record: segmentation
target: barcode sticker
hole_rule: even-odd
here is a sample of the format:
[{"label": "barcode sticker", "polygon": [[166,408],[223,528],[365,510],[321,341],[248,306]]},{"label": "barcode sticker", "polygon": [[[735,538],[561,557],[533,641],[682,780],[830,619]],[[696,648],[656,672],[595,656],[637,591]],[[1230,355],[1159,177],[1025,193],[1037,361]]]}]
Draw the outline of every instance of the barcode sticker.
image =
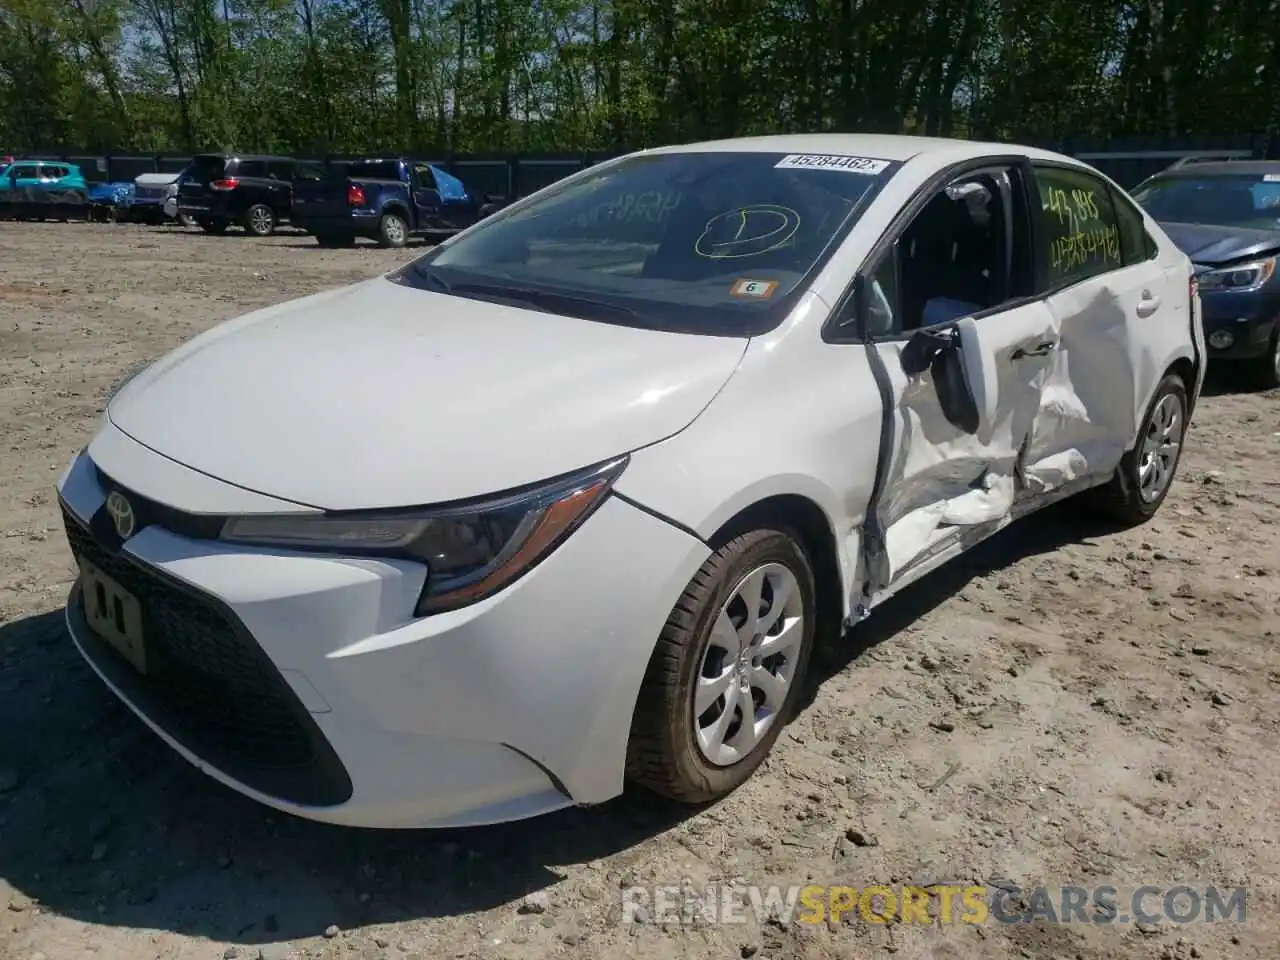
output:
[{"label": "barcode sticker", "polygon": [[778,169],[800,169],[833,170],[874,176],[880,174],[890,165],[890,161],[878,159],[845,155],[788,155],[774,166]]}]

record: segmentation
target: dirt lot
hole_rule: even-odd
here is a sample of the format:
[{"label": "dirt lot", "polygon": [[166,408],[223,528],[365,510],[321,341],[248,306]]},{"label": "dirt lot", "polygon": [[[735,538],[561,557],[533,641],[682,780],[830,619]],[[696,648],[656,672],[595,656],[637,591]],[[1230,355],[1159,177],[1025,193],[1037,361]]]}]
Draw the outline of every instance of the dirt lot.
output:
[{"label": "dirt lot", "polygon": [[[176,757],[109,695],[71,649],[59,612],[73,574],[52,494],[57,472],[90,436],[107,391],[123,374],[218,321],[249,309],[371,275],[413,255],[376,250],[321,251],[303,236],[211,238],[178,229],[0,223],[0,887],[0,958],[49,960],[243,957],[492,958],[592,957],[929,958],[995,957],[1108,958],[1275,957],[1280,842],[1280,650],[1280,397],[1213,385],[1200,406],[1174,492],[1155,522],[1123,534],[1091,527],[1069,506],[1024,522],[893,602],[850,636],[846,662],[831,668],[763,771],[729,801],[689,817],[640,796],[523,825],[443,835],[341,831],[274,814],[214,784]],[[1248,886],[1245,923],[1135,924],[755,924],[683,927],[620,923],[620,886],[683,880],[792,884],[955,883],[1114,885],[1123,892],[1141,885]]]}]

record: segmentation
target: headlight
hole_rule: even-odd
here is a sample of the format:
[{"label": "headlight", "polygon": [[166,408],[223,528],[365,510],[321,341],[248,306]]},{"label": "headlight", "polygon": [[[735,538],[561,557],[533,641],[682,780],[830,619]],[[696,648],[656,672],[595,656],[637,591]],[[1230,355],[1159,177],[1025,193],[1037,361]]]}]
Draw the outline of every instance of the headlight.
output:
[{"label": "headlight", "polygon": [[1258,290],[1270,280],[1276,269],[1277,258],[1274,256],[1230,267],[1206,271],[1198,275],[1200,292],[1215,291],[1248,292]]},{"label": "headlight", "polygon": [[474,603],[504,588],[541,561],[588,518],[605,498],[628,461],[625,457],[531,488],[479,502],[444,507],[399,511],[368,511],[296,517],[273,516],[229,518],[220,536],[223,541],[338,553],[409,559],[425,564],[429,573],[415,612],[421,617]]}]

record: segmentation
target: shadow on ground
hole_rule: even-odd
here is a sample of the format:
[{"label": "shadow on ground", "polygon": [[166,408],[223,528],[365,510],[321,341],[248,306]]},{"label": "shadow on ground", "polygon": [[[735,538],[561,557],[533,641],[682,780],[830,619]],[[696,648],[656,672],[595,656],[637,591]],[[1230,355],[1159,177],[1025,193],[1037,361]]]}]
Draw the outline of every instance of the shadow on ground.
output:
[{"label": "shadow on ground", "polygon": [[[566,812],[523,824],[443,833],[357,830],[325,826],[274,813],[225,789],[178,758],[107,691],[74,652],[58,610],[0,625],[0,864],[0,877],[43,909],[90,923],[147,928],[249,944],[313,937],[331,923],[349,929],[375,924],[460,914],[500,906],[559,881],[558,867],[626,851],[691,815],[636,791],[600,808]],[[818,669],[820,682],[962,588],[972,577],[1104,531],[1083,526],[1078,513],[1065,505],[1013,526],[899,595],[845,637],[835,658]]]}]

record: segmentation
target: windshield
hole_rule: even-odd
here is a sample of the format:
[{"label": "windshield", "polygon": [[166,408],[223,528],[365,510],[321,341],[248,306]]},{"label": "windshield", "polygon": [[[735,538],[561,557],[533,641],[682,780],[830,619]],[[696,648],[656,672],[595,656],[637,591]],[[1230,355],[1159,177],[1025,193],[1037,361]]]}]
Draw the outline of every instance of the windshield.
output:
[{"label": "windshield", "polygon": [[1155,219],[1161,221],[1276,230],[1280,228],[1280,174],[1234,174],[1214,176],[1172,176],[1153,179],[1138,189],[1133,198]]},{"label": "windshield", "polygon": [[753,336],[775,327],[805,289],[805,281],[823,263],[897,165],[870,158],[748,153],[691,152],[633,156],[558,186],[527,206],[495,215],[473,231],[439,248],[391,277],[398,282],[443,292],[648,328],[733,336]]}]

